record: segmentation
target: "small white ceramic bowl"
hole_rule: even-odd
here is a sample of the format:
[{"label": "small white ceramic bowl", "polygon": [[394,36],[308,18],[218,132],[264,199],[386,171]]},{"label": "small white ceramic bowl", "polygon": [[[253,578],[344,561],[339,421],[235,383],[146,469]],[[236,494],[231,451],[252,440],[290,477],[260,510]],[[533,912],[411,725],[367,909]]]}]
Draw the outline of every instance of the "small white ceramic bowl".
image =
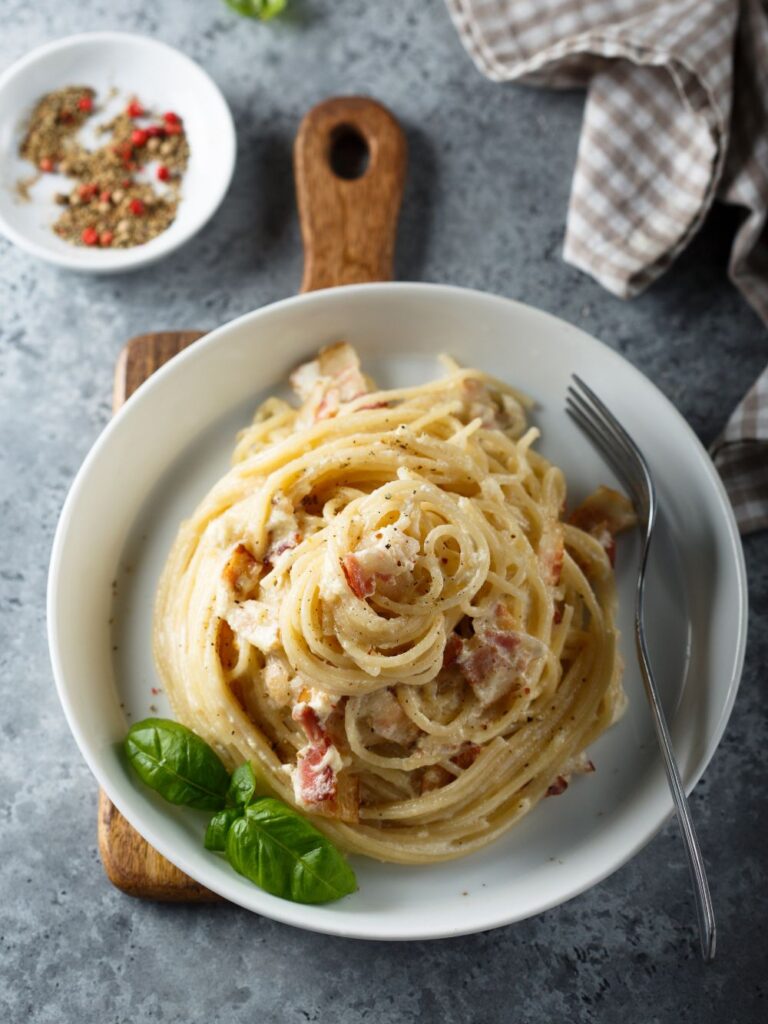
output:
[{"label": "small white ceramic bowl", "polygon": [[[229,186],[235,163],[236,141],[232,117],[225,99],[211,78],[194,62],[168,45],[140,36],[115,32],[80,34],[47,44],[24,56],[0,76],[0,231],[11,241],[33,255],[64,268],[100,274],[120,272],[151,264],[179,247],[200,230],[218,208]],[[190,162],[183,181],[177,218],[167,230],[145,244],[127,249],[84,248],[63,241],[51,229],[60,211],[53,201],[53,193],[71,188],[72,180],[55,174],[45,174],[30,190],[31,199],[27,202],[18,195],[17,182],[34,174],[36,168],[18,156],[19,145],[32,107],[43,94],[70,85],[86,85],[96,90],[98,104],[115,89],[115,112],[135,94],[146,108],[163,111],[172,110],[182,116],[190,147]]]}]

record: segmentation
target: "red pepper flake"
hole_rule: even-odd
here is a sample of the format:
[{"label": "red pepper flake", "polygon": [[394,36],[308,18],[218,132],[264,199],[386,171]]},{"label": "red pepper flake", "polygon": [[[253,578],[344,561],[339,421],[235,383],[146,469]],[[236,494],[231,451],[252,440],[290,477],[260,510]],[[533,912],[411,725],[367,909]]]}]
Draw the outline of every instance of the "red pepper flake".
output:
[{"label": "red pepper flake", "polygon": [[106,190],[105,190],[100,193],[100,201],[103,202],[107,202],[107,203],[111,201],[111,192]]},{"label": "red pepper flake", "polygon": [[91,201],[96,194],[98,190],[96,185],[92,183],[88,184],[84,184],[79,186],[77,190],[78,194],[83,201]]},{"label": "red pepper flake", "polygon": [[149,125],[146,130],[148,137],[153,138],[160,138],[164,137],[165,133],[165,128],[161,125]]},{"label": "red pepper flake", "polygon": [[91,112],[93,109],[93,101],[90,96],[86,95],[79,99],[77,105],[79,110],[87,112]]},{"label": "red pepper flake", "polygon": [[160,165],[157,169],[156,174],[158,180],[165,182],[169,180],[171,175],[168,167],[164,165]]},{"label": "red pepper flake", "polygon": [[129,117],[134,118],[142,117],[144,114],[144,108],[137,100],[133,99],[128,105],[126,109],[126,113]]},{"label": "red pepper flake", "polygon": [[167,135],[171,136],[174,135],[181,135],[183,131],[183,128],[181,124],[172,124],[167,125],[165,130]]},{"label": "red pepper flake", "polygon": [[74,119],[73,112],[66,110],[62,110],[59,115],[59,122],[66,124],[70,124]]},{"label": "red pepper flake", "polygon": [[113,232],[109,231],[103,231],[100,236],[99,242],[102,247],[107,247],[111,246],[114,236]]},{"label": "red pepper flake", "polygon": [[88,246],[96,245],[99,239],[99,235],[95,228],[91,227],[86,227],[82,232],[81,239],[84,244]]},{"label": "red pepper flake", "polygon": [[132,213],[136,216],[142,216],[145,212],[145,205],[141,200],[137,198],[133,198],[130,202],[129,207]]},{"label": "red pepper flake", "polygon": [[53,172],[54,168],[54,161],[50,158],[44,158],[40,160],[39,165],[40,170],[47,173]]},{"label": "red pepper flake", "polygon": [[125,189],[129,188],[133,185],[133,181],[129,178],[125,178],[122,182],[122,187]]},{"label": "red pepper flake", "polygon": [[141,129],[134,129],[131,134],[131,141],[134,146],[139,147],[145,146],[148,139],[148,135],[146,131]]},{"label": "red pepper flake", "polygon": [[167,125],[177,125],[181,123],[181,118],[174,111],[170,111],[163,114],[163,119]]}]

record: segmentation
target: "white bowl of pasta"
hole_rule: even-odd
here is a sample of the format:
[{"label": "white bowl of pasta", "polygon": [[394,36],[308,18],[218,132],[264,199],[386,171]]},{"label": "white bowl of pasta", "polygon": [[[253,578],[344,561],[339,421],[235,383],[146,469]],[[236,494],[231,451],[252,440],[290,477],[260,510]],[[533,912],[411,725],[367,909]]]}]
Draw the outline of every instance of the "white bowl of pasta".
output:
[{"label": "white bowl of pasta", "polygon": [[[615,658],[610,594],[594,580],[578,598],[589,558],[566,528],[565,566],[547,586],[529,583],[531,509],[506,523],[495,500],[532,472],[537,506],[558,520],[561,476],[543,486],[547,464],[562,468],[571,509],[602,484],[618,484],[564,414],[564,388],[575,370],[619,413],[652,465],[663,510],[650,573],[648,603],[650,642],[686,786],[692,789],[716,749],[734,700],[744,654],[746,595],[741,546],[723,488],[696,437],[660,392],[618,355],[579,330],[540,311],[490,295],[437,285],[382,284],[343,287],[286,300],[240,318],[199,341],[141,387],[100,436],[71,489],[56,533],[49,584],[49,639],[59,694],[76,740],[97,779],[123,814],[161,853],[200,883],[249,909],[297,926],[361,938],[414,939],[464,934],[520,920],[573,897],[618,868],[653,836],[673,810],[633,654],[632,621],[637,542],[631,531],[617,544],[618,654]],[[359,889],[340,901],[316,906],[290,902],[263,891],[202,845],[200,813],[160,802],[131,775],[119,751],[129,724],[152,713],[179,718],[209,741],[229,767],[250,757],[270,792],[288,803],[305,800],[320,827],[351,854]],[[344,394],[313,391],[318,373],[300,383],[311,421],[301,424],[283,401],[271,403],[239,442],[236,466],[227,474],[235,437],[268,395],[283,395],[294,367],[341,338],[355,345],[364,370],[387,394]],[[531,396],[526,416],[542,436],[526,435],[515,395],[495,406],[504,421],[488,423],[480,406],[461,420],[461,399],[441,388],[403,392],[439,378],[442,352]],[[343,707],[343,737],[322,738],[324,779],[353,767],[354,793],[333,778],[333,799],[354,809],[322,807],[323,789],[302,792],[301,768],[315,751],[311,733],[328,722],[322,699]],[[579,777],[573,758],[559,786],[557,745],[582,753],[597,769]],[[496,691],[499,663],[508,677],[513,648],[516,686]],[[622,702],[616,667],[623,657],[627,708],[614,724]],[[244,693],[244,680],[263,678],[269,667],[268,689]],[[704,549],[718,570],[703,580],[698,566]],[[485,377],[464,373],[453,383],[471,391]],[[276,586],[275,621],[268,622],[266,586]],[[540,567],[546,530],[537,525],[534,553]],[[252,482],[282,480],[266,497]],[[570,670],[573,700],[559,705]],[[470,477],[485,458],[487,482]]]}]

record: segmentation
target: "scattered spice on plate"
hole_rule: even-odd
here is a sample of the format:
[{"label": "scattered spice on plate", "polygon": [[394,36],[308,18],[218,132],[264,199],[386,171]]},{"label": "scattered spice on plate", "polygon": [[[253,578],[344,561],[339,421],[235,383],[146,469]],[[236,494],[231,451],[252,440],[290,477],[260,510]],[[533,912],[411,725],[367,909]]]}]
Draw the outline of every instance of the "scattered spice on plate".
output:
[{"label": "scattered spice on plate", "polygon": [[[137,97],[131,97],[123,111],[108,123],[96,127],[97,133],[106,137],[104,145],[88,150],[78,141],[78,133],[88,119],[98,113],[95,90],[85,86],[69,86],[44,95],[36,104],[19,151],[21,156],[33,163],[40,173],[58,173],[75,180],[71,191],[56,193],[55,202],[63,208],[52,229],[64,240],[76,245],[106,248],[129,248],[149,241],[168,228],[176,217],[180,196],[180,184],[189,159],[189,147],[182,119],[174,110],[158,113],[145,107]],[[27,196],[33,179],[17,183],[18,194]],[[159,192],[155,182],[163,184]]]}]

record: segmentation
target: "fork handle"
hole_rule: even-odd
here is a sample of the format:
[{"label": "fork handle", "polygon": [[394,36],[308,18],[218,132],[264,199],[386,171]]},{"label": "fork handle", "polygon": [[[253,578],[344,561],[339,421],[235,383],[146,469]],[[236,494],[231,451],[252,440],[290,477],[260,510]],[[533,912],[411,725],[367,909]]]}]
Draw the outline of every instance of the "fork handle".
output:
[{"label": "fork handle", "polygon": [[651,711],[657,737],[662,753],[667,777],[678,819],[693,884],[699,928],[702,955],[704,962],[710,962],[714,959],[716,943],[716,928],[713,906],[704,861],[674,752],[657,685],[653,676],[643,631],[641,627],[641,613],[643,596],[641,575],[641,584],[638,590],[635,629],[636,644],[645,688]]}]

